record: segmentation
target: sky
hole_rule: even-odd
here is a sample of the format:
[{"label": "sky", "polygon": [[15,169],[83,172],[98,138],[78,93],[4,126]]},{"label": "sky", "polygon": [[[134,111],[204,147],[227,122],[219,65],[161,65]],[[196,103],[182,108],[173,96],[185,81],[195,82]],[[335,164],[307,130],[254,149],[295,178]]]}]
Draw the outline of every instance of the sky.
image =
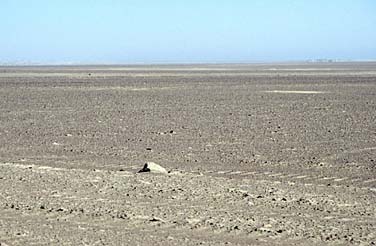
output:
[{"label": "sky", "polygon": [[110,64],[155,63],[217,63],[299,61],[313,59],[364,60],[376,60],[376,1],[372,0],[210,0],[51,0],[0,0],[0,63],[16,63],[64,64],[69,63],[87,64],[106,63]]}]

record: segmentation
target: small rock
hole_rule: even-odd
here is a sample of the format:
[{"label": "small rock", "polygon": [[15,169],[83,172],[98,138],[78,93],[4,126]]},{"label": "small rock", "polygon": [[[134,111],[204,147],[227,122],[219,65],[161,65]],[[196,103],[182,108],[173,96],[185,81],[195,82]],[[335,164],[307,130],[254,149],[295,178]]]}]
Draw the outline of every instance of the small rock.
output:
[{"label": "small rock", "polygon": [[168,173],[166,169],[159,165],[153,162],[147,162],[146,164],[145,162],[143,169],[140,170],[139,173],[143,172],[160,173],[166,174]]},{"label": "small rock", "polygon": [[150,219],[150,222],[164,222],[162,223],[167,222],[162,219],[157,217],[152,217],[154,218]]},{"label": "small rock", "polygon": [[197,224],[202,221],[200,220],[202,219],[194,218],[186,218],[186,222],[189,224]]}]

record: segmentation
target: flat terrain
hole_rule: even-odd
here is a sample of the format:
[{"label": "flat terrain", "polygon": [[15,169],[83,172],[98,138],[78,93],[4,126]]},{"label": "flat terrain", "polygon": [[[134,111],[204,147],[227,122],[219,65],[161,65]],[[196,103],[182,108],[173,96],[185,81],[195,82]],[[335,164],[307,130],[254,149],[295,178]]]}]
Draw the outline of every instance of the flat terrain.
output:
[{"label": "flat terrain", "polygon": [[[0,245],[250,245],[319,245],[376,244],[376,63],[331,63],[203,65],[15,67],[0,67]],[[146,161],[154,161],[169,170],[170,174],[137,173]]]}]

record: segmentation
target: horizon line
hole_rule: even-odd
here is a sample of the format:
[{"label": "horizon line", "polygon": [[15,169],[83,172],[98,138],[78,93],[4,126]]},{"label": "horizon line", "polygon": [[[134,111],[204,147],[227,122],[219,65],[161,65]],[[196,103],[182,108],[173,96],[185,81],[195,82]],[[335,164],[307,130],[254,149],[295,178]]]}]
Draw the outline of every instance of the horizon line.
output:
[{"label": "horizon line", "polygon": [[327,64],[334,63],[343,63],[360,62],[358,63],[376,62],[376,59],[325,59],[318,58],[320,59],[289,60],[281,60],[265,61],[261,60],[257,61],[222,61],[194,62],[196,61],[188,62],[173,62],[175,61],[167,62],[29,62],[25,61],[25,62],[20,61],[14,62],[0,62],[0,67],[23,66],[86,66],[137,66],[160,65],[230,65],[263,64],[279,64],[302,63],[323,63]]}]

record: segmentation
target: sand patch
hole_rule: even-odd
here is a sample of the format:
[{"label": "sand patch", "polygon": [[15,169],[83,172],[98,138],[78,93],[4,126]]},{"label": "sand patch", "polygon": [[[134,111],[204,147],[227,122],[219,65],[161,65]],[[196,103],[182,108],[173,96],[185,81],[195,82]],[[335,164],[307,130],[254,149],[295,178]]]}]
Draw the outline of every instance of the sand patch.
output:
[{"label": "sand patch", "polygon": [[124,91],[128,92],[151,91],[169,90],[173,90],[179,88],[180,87],[132,87],[112,86],[56,86],[52,87],[34,87],[30,88],[26,87],[20,87],[16,89],[22,89],[26,90],[49,91],[85,91],[89,92],[96,91]]},{"label": "sand patch", "polygon": [[289,94],[319,94],[326,93],[328,92],[320,91],[310,91],[294,90],[273,90],[269,91],[264,91],[268,93],[272,93]]}]

